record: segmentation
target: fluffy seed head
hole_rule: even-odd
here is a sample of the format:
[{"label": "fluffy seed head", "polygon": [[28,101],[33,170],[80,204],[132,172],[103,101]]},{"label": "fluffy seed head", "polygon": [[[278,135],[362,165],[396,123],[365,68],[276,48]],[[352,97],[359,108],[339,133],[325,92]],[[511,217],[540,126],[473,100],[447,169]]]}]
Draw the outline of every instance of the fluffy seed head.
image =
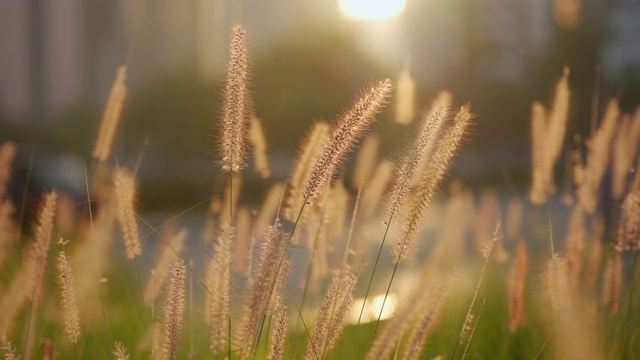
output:
[{"label": "fluffy seed head", "polygon": [[601,125],[590,140],[586,166],[584,173],[584,178],[577,191],[579,204],[586,213],[591,214],[595,212],[597,204],[599,190],[610,160],[611,146],[615,134],[620,112],[617,100],[611,100],[606,109]]},{"label": "fluffy seed head", "polygon": [[75,284],[74,280],[72,276],[70,261],[63,250],[59,253],[57,266],[58,270],[58,282],[60,287],[61,297],[61,301],[64,319],[65,331],[71,343],[76,344],[79,338],[80,332],[80,328],[78,308],[76,303]]},{"label": "fluffy seed head", "polygon": [[286,338],[287,328],[287,307],[281,306],[279,311],[277,313],[275,330],[272,336],[270,349],[268,357],[269,360],[278,360],[283,359],[284,351],[284,347]]},{"label": "fluffy seed head", "polygon": [[113,141],[119,124],[124,103],[127,93],[126,79],[127,75],[127,65],[121,65],[118,70],[115,81],[110,91],[106,106],[102,118],[97,138],[93,152],[94,157],[101,161],[107,160],[111,153]]},{"label": "fluffy seed head", "polygon": [[114,174],[114,181],[118,221],[121,227],[126,247],[126,254],[128,259],[133,259],[137,256],[141,255],[141,244],[139,230],[134,208],[135,196],[135,179],[133,175],[123,168],[118,168]]},{"label": "fluffy seed head", "polygon": [[212,293],[207,293],[206,299],[205,310],[206,319],[210,328],[211,340],[211,347],[215,353],[219,353],[223,350],[227,343],[227,337],[228,319],[230,311],[231,272],[232,250],[232,245],[234,237],[234,228],[227,223],[223,223],[221,231],[214,244],[214,253],[207,270],[207,284]]},{"label": "fluffy seed head", "polygon": [[182,251],[184,246],[184,243],[188,236],[188,232],[183,229],[170,238],[161,251],[157,262],[145,287],[143,294],[143,299],[147,305],[152,305],[159,293],[166,278],[169,274],[169,268]]},{"label": "fluffy seed head", "polygon": [[224,172],[238,172],[246,166],[245,159],[246,155],[247,129],[252,107],[249,89],[249,77],[247,53],[245,42],[245,31],[242,26],[237,25],[233,27],[226,81],[223,96],[221,127],[219,138],[219,163]]},{"label": "fluffy seed head", "polygon": [[414,181],[414,177],[422,170],[426,169],[429,163],[432,159],[432,154],[435,149],[439,131],[447,119],[449,112],[448,107],[435,107],[432,111],[424,116],[421,126],[421,131],[412,148],[407,154],[398,168],[394,183],[388,196],[387,207],[386,221],[391,221],[399,210],[400,206],[404,201],[405,195]]},{"label": "fluffy seed head", "polygon": [[310,180],[312,170],[320,155],[322,150],[328,141],[331,129],[329,125],[325,122],[320,121],[314,123],[302,142],[288,184],[288,193],[283,214],[284,218],[290,221],[294,222],[304,202],[303,190],[306,185]]},{"label": "fluffy seed head", "polygon": [[176,260],[172,266],[170,277],[168,281],[168,286],[163,308],[163,325],[164,329],[162,345],[163,358],[169,360],[173,360],[177,357],[177,353],[183,324],[183,316],[185,305],[185,290],[186,266],[182,260]]},{"label": "fluffy seed head", "polygon": [[399,240],[394,248],[394,254],[398,262],[409,254],[406,248],[411,248],[415,235],[418,231],[422,216],[434,197],[440,184],[444,177],[448,168],[471,121],[472,117],[469,106],[463,106],[456,114],[450,127],[445,130],[443,135],[432,155],[429,159],[430,163],[418,188],[414,199],[406,218],[404,227],[401,233]]},{"label": "fluffy seed head", "polygon": [[45,194],[38,218],[34,236],[35,240],[33,246],[29,259],[31,269],[33,269],[32,288],[30,298],[31,302],[38,302],[41,296],[42,287],[49,249],[53,230],[58,193],[55,191]]},{"label": "fluffy seed head", "polygon": [[326,183],[330,181],[340,164],[345,161],[347,156],[353,149],[373,121],[376,114],[381,111],[386,102],[392,87],[391,81],[386,79],[365,90],[354,102],[349,109],[339,115],[333,128],[328,142],[323,149],[312,170],[302,196],[306,199],[312,199],[316,197]]},{"label": "fluffy seed head", "polygon": [[640,249],[640,191],[636,191],[631,193],[627,194],[622,204],[618,221],[617,238],[615,249],[619,252],[625,250],[636,250]]}]

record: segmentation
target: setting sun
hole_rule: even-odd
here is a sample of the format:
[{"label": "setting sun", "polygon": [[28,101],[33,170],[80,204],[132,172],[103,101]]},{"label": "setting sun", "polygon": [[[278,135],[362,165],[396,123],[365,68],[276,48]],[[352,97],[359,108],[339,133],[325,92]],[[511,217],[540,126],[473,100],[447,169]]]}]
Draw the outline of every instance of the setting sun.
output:
[{"label": "setting sun", "polygon": [[402,12],[406,4],[406,0],[339,0],[340,11],[345,17],[358,19],[383,20],[396,16]]}]

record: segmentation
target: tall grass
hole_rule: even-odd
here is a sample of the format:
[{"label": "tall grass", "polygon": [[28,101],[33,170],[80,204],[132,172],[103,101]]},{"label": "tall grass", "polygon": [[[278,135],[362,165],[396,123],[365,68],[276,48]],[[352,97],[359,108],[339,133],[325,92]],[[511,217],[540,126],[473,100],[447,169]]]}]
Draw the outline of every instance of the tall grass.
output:
[{"label": "tall grass", "polygon": [[[213,154],[220,169],[230,175],[225,189],[211,200],[199,235],[176,226],[192,208],[169,218],[164,225],[152,227],[137,205],[136,170],[119,165],[111,149],[126,98],[126,67],[120,67],[107,104],[94,151],[95,171],[87,174],[87,202],[74,204],[86,212],[69,220],[60,190],[44,193],[35,224],[23,224],[16,220],[16,208],[7,195],[16,147],[9,142],[0,147],[0,350],[4,359],[60,358],[267,359],[510,358],[601,359],[640,357],[640,318],[637,253],[640,248],[640,175],[636,170],[640,137],[640,111],[624,115],[615,99],[610,101],[595,132],[584,143],[566,141],[571,117],[572,92],[568,68],[560,73],[550,105],[535,101],[531,109],[531,185],[528,190],[508,195],[489,189],[473,192],[453,177],[450,168],[476,118],[469,104],[456,105],[453,95],[443,91],[412,125],[416,87],[407,68],[402,72],[395,97],[391,99],[392,81],[384,80],[365,85],[332,123],[314,122],[301,144],[289,178],[283,183],[271,173],[263,124],[253,115],[244,28],[233,27],[228,70]],[[368,130],[390,100],[396,103],[396,120],[415,135],[393,159],[380,159],[378,148],[385,134],[370,134]],[[243,198],[242,176],[253,171],[267,185],[261,198]],[[555,175],[560,165],[574,174],[561,195],[557,193]],[[344,166],[362,142],[353,180],[345,176]],[[65,240],[52,243],[66,223]],[[33,228],[20,239],[19,227]]]}]

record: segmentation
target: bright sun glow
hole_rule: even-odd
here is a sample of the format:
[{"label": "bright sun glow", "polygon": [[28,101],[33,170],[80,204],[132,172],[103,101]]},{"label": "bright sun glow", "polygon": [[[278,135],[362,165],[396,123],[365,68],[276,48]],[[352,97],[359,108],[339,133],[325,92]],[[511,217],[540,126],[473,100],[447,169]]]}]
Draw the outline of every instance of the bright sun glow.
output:
[{"label": "bright sun glow", "polygon": [[404,8],[407,0],[339,0],[340,11],[346,17],[358,19],[383,20],[391,18],[398,15]]},{"label": "bright sun glow", "polygon": [[[390,292],[385,303],[384,300],[384,295],[373,296],[366,302],[360,323],[366,323],[376,321],[379,315],[381,320],[384,320],[392,317],[392,316],[396,310],[398,300],[396,295]],[[359,322],[360,312],[365,299],[354,299],[354,301],[347,321],[352,324],[355,324]],[[380,311],[382,307],[383,301],[384,303],[384,309],[380,315]]]}]

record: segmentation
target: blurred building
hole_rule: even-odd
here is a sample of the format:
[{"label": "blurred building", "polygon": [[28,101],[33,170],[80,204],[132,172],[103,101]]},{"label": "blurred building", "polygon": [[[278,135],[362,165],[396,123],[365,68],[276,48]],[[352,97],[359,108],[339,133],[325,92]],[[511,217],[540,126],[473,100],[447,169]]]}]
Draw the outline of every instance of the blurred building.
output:
[{"label": "blurred building", "polygon": [[42,121],[53,118],[79,100],[88,101],[98,106],[103,104],[118,66],[125,61],[131,69],[129,83],[133,88],[164,73],[168,73],[187,67],[195,67],[208,79],[214,78],[224,66],[228,31],[234,23],[244,22],[252,29],[249,38],[252,47],[264,46],[289,28],[292,24],[304,20],[299,16],[322,16],[323,11],[312,10],[324,8],[321,0],[232,1],[224,0],[4,0],[0,2],[0,106],[0,114],[9,119],[35,119]]},{"label": "blurred building", "polygon": [[[434,1],[408,0],[407,13],[387,24],[348,21],[339,18],[337,1],[331,0],[180,0],[1,0],[0,5],[0,114],[6,118],[45,121],[56,117],[75,102],[84,101],[101,108],[119,65],[126,61],[130,68],[129,83],[134,89],[164,74],[187,68],[197,69],[206,79],[215,79],[224,67],[227,37],[231,25],[242,21],[249,30],[249,42],[255,54],[283,36],[295,37],[300,29],[314,22],[346,29],[363,48],[378,56],[383,63],[399,69],[409,55],[415,77],[424,83],[435,84],[445,71],[458,68],[507,81],[519,81],[532,59],[546,50],[554,29],[554,3],[584,3],[583,11],[592,0],[468,0]],[[619,0],[606,3],[609,11],[602,13],[603,21],[611,21],[610,33],[601,57],[605,75],[617,79],[628,78],[630,72],[637,75],[640,62],[640,6],[637,1]]]}]

